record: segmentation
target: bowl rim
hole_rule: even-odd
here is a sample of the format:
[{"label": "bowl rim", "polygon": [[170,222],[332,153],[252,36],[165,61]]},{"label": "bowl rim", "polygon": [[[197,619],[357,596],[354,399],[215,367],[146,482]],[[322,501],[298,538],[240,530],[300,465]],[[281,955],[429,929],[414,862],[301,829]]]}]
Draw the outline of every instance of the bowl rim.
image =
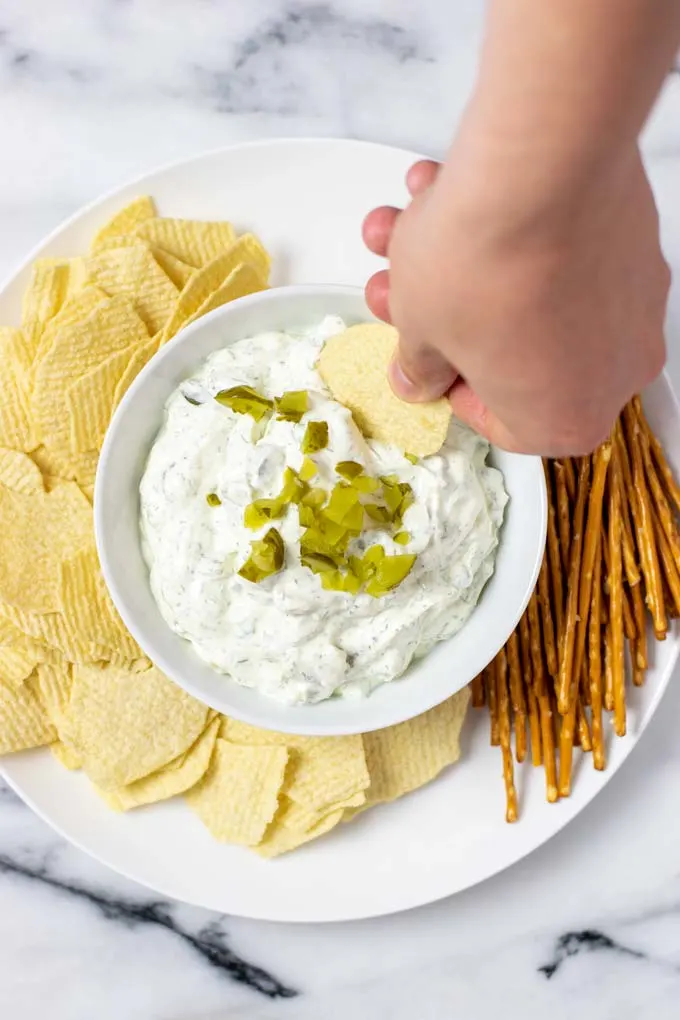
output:
[{"label": "bowl rim", "polygon": [[[356,723],[334,722],[328,719],[314,721],[314,708],[329,705],[333,699],[302,706],[308,720],[299,721],[293,726],[280,719],[275,725],[258,718],[257,714],[229,704],[229,685],[238,683],[199,658],[199,663],[226,682],[224,698],[208,697],[202,686],[175,666],[154,640],[152,627],[148,629],[130,609],[127,595],[111,567],[112,551],[105,515],[103,494],[108,481],[108,467],[129,410],[139,393],[158,372],[177,348],[189,344],[195,334],[251,306],[324,297],[330,306],[327,314],[332,314],[333,298],[363,299],[363,288],[341,284],[304,284],[279,286],[245,296],[220,307],[184,327],[152,357],[127,390],[110,421],[100,453],[94,487],[94,526],[96,546],[105,583],[115,607],[125,626],[148,658],[174,682],[192,696],[223,713],[260,728],[305,735],[343,735],[363,733],[397,724],[431,709],[469,684],[472,675],[463,683],[452,686],[448,693],[414,699],[414,708],[405,712],[385,711],[383,721],[362,721],[358,711]],[[538,528],[537,541],[528,552],[534,559],[522,597],[515,604],[514,612],[507,615],[507,632],[489,643],[486,664],[492,661],[518,623],[527,606],[538,579],[546,541],[548,509],[545,477],[539,457],[522,457],[524,461],[536,461]],[[254,691],[263,705],[263,714],[291,707]],[[373,698],[380,691],[391,688],[390,683],[381,685],[366,697]],[[425,658],[457,637],[453,637],[439,644]],[[179,640],[183,640],[163,621],[165,628]],[[487,585],[491,583],[496,573],[497,560]],[[365,704],[366,698],[356,700],[357,705]],[[204,353],[197,361],[202,363],[208,355]],[[233,343],[236,339],[223,341],[223,346]]]}]

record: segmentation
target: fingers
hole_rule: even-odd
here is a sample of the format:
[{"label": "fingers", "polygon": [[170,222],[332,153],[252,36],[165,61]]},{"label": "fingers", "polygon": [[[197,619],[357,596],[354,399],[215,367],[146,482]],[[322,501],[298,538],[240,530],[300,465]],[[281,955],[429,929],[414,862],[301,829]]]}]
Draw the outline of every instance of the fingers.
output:
[{"label": "fingers", "polygon": [[407,187],[412,197],[421,194],[434,183],[442,165],[431,160],[421,160],[414,164],[407,173],[406,178]]},{"label": "fingers", "polygon": [[409,402],[422,402],[439,398],[449,390],[456,378],[456,371],[438,351],[430,347],[420,345],[416,346],[408,343],[400,336],[398,350],[389,370],[390,385],[397,396]]},{"label": "fingers", "polygon": [[389,298],[389,274],[387,270],[383,270],[374,274],[368,281],[365,288],[365,295],[367,304],[372,313],[378,318],[390,323]]},{"label": "fingers", "polygon": [[362,227],[362,235],[364,242],[370,251],[381,257],[386,257],[390,237],[400,211],[394,207],[384,206],[373,210],[365,217]]},{"label": "fingers", "polygon": [[511,452],[534,452],[522,448],[517,442],[508,429],[490,412],[479,398],[462,378],[458,378],[448,393],[448,397],[454,416],[467,425],[494,445]]}]

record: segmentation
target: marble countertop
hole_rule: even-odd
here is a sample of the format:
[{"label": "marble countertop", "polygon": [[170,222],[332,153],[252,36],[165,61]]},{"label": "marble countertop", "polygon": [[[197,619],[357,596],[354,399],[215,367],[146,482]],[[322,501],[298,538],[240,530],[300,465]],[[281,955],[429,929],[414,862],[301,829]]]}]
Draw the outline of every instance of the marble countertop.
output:
[{"label": "marble countertop", "polygon": [[[0,1015],[15,1020],[120,1020],[345,1019],[349,1016],[396,1020],[505,1016],[539,1020],[676,1018],[680,991],[680,686],[676,679],[640,745],[603,793],[567,830],[510,871],[453,899],[388,919],[321,927],[266,924],[230,918],[164,901],[108,871],[57,836],[0,783]],[[321,3],[272,0],[51,0],[0,1],[0,277],[60,220],[106,189],[156,164],[234,141],[268,135],[345,135],[385,141],[441,155],[473,82],[484,13],[481,0],[391,0],[330,0]],[[680,178],[680,76],[671,77],[644,138],[645,152],[658,173]],[[665,229],[672,262],[680,270],[680,222]],[[680,352],[672,352],[671,373],[680,383]],[[680,300],[675,290],[673,314],[680,316]]]}]

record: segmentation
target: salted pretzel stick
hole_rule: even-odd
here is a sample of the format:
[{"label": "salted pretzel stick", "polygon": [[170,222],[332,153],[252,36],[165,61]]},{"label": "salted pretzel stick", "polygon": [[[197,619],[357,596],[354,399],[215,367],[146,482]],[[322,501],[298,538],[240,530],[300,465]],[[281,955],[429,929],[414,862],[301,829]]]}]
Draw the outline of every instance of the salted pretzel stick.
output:
[{"label": "salted pretzel stick", "polygon": [[589,619],[588,650],[588,672],[591,703],[591,713],[593,760],[595,770],[604,770],[606,762],[602,720],[602,686],[601,663],[601,608],[602,542],[599,538],[591,596],[591,607]]},{"label": "salted pretzel stick", "polygon": [[630,590],[633,612],[636,624],[637,635],[636,636],[636,659],[642,671],[646,670],[648,664],[647,649],[647,632],[644,599],[640,584]]},{"label": "salted pretzel stick", "polygon": [[680,613],[680,575],[667,536],[664,532],[662,525],[658,516],[654,516],[653,522],[658,550],[665,581],[668,587],[671,600],[671,608]]},{"label": "salted pretzel stick", "polygon": [[529,718],[532,764],[536,767],[542,765],[542,748],[540,722],[538,708],[538,704],[533,685],[533,676],[531,663],[530,636],[528,618],[528,612],[525,612],[520,620],[519,628],[521,663]]},{"label": "salted pretzel stick", "polygon": [[[622,545],[623,561],[627,582],[631,588],[639,584],[641,577],[637,562],[635,540],[633,536],[633,528],[631,522],[629,496],[630,489],[626,491],[622,465],[620,462],[617,480],[619,488],[620,505],[622,517]],[[617,444],[613,443],[613,453],[617,451]]]},{"label": "salted pretzel stick", "polygon": [[[610,565],[609,583],[610,587],[610,613],[612,648],[611,655],[612,683],[614,707],[614,728],[617,735],[624,736],[626,731],[626,717],[624,675],[624,649],[622,572],[621,517],[618,484],[614,484],[610,489],[609,518],[609,532],[608,536]],[[618,465],[615,459],[614,470],[615,477]]]},{"label": "salted pretzel stick", "polygon": [[634,410],[648,439],[655,462],[671,499],[675,505],[677,510],[680,511],[680,488],[667,461],[661,444],[650,427],[643,410],[641,401],[639,397],[635,397],[632,402]]},{"label": "salted pretzel stick", "polygon": [[561,715],[566,715],[570,706],[573,677],[575,642],[579,604],[579,585],[582,554],[585,507],[588,495],[589,486],[590,462],[585,456],[581,462],[579,473],[579,484],[573,526],[573,538],[571,544],[563,645],[561,652],[558,689],[558,708]]},{"label": "salted pretzel stick", "polygon": [[557,461],[553,464],[555,479],[556,500],[557,508],[557,523],[559,535],[559,544],[563,570],[568,577],[569,565],[569,553],[571,542],[571,511],[569,497],[566,482],[564,465]]},{"label": "salted pretzel stick", "polygon": [[507,680],[508,665],[505,651],[503,647],[495,659],[494,666],[496,685],[496,696],[498,708],[500,742],[502,751],[503,767],[503,774],[506,796],[506,821],[510,823],[515,822],[518,816],[517,807],[517,796],[514,781],[514,771],[511,745],[510,710]]},{"label": "salted pretzel stick", "polygon": [[[623,588],[623,598],[622,607],[623,611],[624,633],[629,640],[634,640],[637,636],[637,623],[630,603],[629,592],[634,590]],[[604,550],[604,558],[605,568],[603,584],[603,590],[609,597],[609,579],[610,561],[608,535],[603,524],[602,531],[602,546]],[[602,607],[603,614],[605,618],[604,623],[608,618],[608,607],[603,600]]]},{"label": "salted pretzel stick", "polygon": [[498,715],[497,692],[494,663],[492,662],[485,668],[484,673],[486,692],[486,700],[489,707],[490,719],[490,740],[491,746],[500,746],[499,716]]},{"label": "salted pretzel stick", "polygon": [[538,597],[536,590],[533,591],[528,608],[528,618],[531,646],[534,689],[538,702],[546,786],[546,796],[549,802],[554,802],[558,797],[555,755],[555,748],[552,713],[541,639]]},{"label": "salted pretzel stick", "polygon": [[656,512],[656,516],[667,540],[668,548],[674,562],[676,575],[680,576],[680,534],[672,511],[664,493],[653,464],[650,451],[649,438],[641,428],[639,435],[646,477],[652,497],[653,505],[652,510]]},{"label": "salted pretzel stick", "polygon": [[564,588],[562,562],[559,543],[556,519],[556,512],[551,477],[547,461],[543,461],[548,493],[548,521],[546,546],[552,592],[552,598],[557,635],[557,646],[559,651],[564,622]]},{"label": "salted pretzel stick", "polygon": [[558,676],[559,667],[556,642],[555,629],[552,617],[549,584],[549,569],[548,556],[544,555],[538,579],[538,603],[540,609],[543,633],[543,643],[545,651],[545,659],[549,675],[554,679]]},{"label": "salted pretzel stick", "polygon": [[592,741],[590,729],[587,716],[585,700],[583,694],[579,691],[578,697],[577,714],[577,732],[579,736],[579,742],[581,747],[584,752],[592,752]]},{"label": "salted pretzel stick", "polygon": [[506,646],[509,674],[509,687],[514,719],[515,739],[515,751],[517,763],[522,763],[526,756],[526,736],[527,714],[526,701],[523,687],[520,661],[519,638],[516,629],[511,635]]},{"label": "salted pretzel stick", "polygon": [[575,463],[571,458],[565,458],[564,461],[565,481],[569,498],[572,504],[575,504],[577,479]]},{"label": "salted pretzel stick", "polygon": [[583,542],[582,560],[579,584],[579,614],[576,631],[574,657],[574,675],[579,678],[584,660],[588,616],[590,608],[593,573],[602,522],[603,503],[606,480],[612,453],[611,442],[604,442],[596,451],[593,458],[593,476],[588,505],[587,520]]},{"label": "salted pretzel stick", "polygon": [[633,478],[632,507],[637,507],[637,513],[634,517],[646,591],[646,600],[652,616],[655,635],[658,641],[666,638],[667,621],[664,603],[660,568],[651,515],[651,505],[644,472],[641,448],[638,435],[639,427],[637,418],[630,404],[625,408],[623,413],[627,443]]},{"label": "salted pretzel stick", "polygon": [[607,711],[613,711],[614,707],[613,681],[612,660],[612,641],[611,622],[609,621],[606,626],[605,631],[605,674],[604,697],[604,706]]},{"label": "salted pretzel stick", "polygon": [[484,677],[483,672],[475,677],[471,683],[471,702],[473,707],[480,708],[484,706],[486,701],[485,694]]}]

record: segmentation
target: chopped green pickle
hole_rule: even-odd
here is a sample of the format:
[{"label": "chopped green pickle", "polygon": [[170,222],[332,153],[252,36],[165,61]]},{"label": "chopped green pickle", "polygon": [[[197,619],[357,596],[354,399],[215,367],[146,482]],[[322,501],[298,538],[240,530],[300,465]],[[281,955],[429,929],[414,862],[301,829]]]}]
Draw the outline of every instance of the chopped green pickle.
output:
[{"label": "chopped green pickle", "polygon": [[393,556],[385,557],[377,564],[375,573],[366,586],[366,593],[374,597],[381,597],[399,585],[406,577],[412,568],[416,558],[416,554],[404,554]]},{"label": "chopped green pickle", "polygon": [[256,530],[272,520],[280,518],[284,514],[287,504],[283,502],[278,497],[273,499],[264,498],[256,500],[245,508],[244,513],[244,526],[251,530]]},{"label": "chopped green pickle", "polygon": [[272,527],[260,540],[252,540],[251,545],[251,552],[249,557],[237,573],[244,578],[253,583],[257,583],[281,570],[283,566],[285,555],[285,548],[283,540],[276,528]]},{"label": "chopped green pickle", "polygon": [[359,493],[352,487],[341,483],[336,484],[331,492],[328,503],[324,508],[324,512],[325,516],[339,524],[343,524],[346,515],[353,507],[359,503]]},{"label": "chopped green pickle", "polygon": [[318,472],[317,465],[312,461],[310,457],[305,456],[301,467],[298,473],[299,478],[304,482],[310,481]]},{"label": "chopped green pickle", "polygon": [[301,391],[290,391],[285,393],[280,397],[275,398],[274,403],[276,414],[279,419],[294,422],[299,422],[308,409],[308,392],[303,390]]},{"label": "chopped green pickle", "polygon": [[316,522],[314,511],[311,507],[300,504],[298,511],[300,526],[306,528],[313,527]]},{"label": "chopped green pickle", "polygon": [[329,435],[328,424],[324,421],[309,421],[307,424],[301,447],[302,453],[307,455],[315,453],[326,448],[328,444]]},{"label": "chopped green pickle", "polygon": [[405,457],[411,464],[416,465],[418,462],[418,457],[412,454],[406,453],[404,455]]},{"label": "chopped green pickle", "polygon": [[361,464],[353,461],[342,461],[335,465],[335,472],[347,480],[353,480],[363,473],[363,468]]},{"label": "chopped green pickle", "polygon": [[335,561],[331,558],[319,553],[308,551],[301,554],[301,563],[309,568],[314,574],[337,573],[337,568]]},{"label": "chopped green pickle", "polygon": [[229,408],[236,413],[243,414],[249,414],[255,421],[259,421],[274,408],[274,402],[260,394],[251,387],[242,384],[216,393],[215,400],[219,403]]},{"label": "chopped green pickle", "polygon": [[342,523],[345,529],[358,535],[361,533],[363,527],[364,513],[364,508],[362,504],[358,502],[350,508],[345,515]]},{"label": "chopped green pickle", "polygon": [[397,513],[400,507],[403,497],[399,489],[398,485],[389,484],[383,481],[383,490],[382,497],[388,509],[393,516]]},{"label": "chopped green pickle", "polygon": [[213,492],[207,494],[206,499],[209,506],[214,507],[221,505],[221,500],[217,494]]},{"label": "chopped green pickle", "polygon": [[368,494],[372,494],[376,492],[380,486],[378,479],[365,475],[361,475],[351,480],[351,485],[361,493]]},{"label": "chopped green pickle", "polygon": [[407,545],[411,538],[410,533],[406,531],[401,531],[393,536],[393,541],[400,545]]},{"label": "chopped green pickle", "polygon": [[362,584],[361,580],[351,571],[348,571],[344,576],[342,590],[347,593],[353,595],[359,594]]},{"label": "chopped green pickle", "polygon": [[189,396],[185,393],[182,393],[185,400],[190,404],[194,406],[201,406],[202,402],[193,398]]},{"label": "chopped green pickle", "polygon": [[304,494],[301,500],[301,505],[306,507],[315,508],[320,508],[326,503],[327,493],[325,489],[318,487],[312,487]]},{"label": "chopped green pickle", "polygon": [[299,503],[307,490],[307,486],[300,479],[294,470],[287,466],[284,472],[283,487],[277,499],[285,504],[292,503]]},{"label": "chopped green pickle", "polygon": [[385,507],[374,504],[364,504],[363,508],[367,515],[374,521],[385,524],[390,523],[392,519],[392,515],[389,510]]},{"label": "chopped green pickle", "polygon": [[362,561],[365,566],[375,566],[381,562],[385,557],[385,551],[382,545],[377,544],[368,548],[363,554]]}]

